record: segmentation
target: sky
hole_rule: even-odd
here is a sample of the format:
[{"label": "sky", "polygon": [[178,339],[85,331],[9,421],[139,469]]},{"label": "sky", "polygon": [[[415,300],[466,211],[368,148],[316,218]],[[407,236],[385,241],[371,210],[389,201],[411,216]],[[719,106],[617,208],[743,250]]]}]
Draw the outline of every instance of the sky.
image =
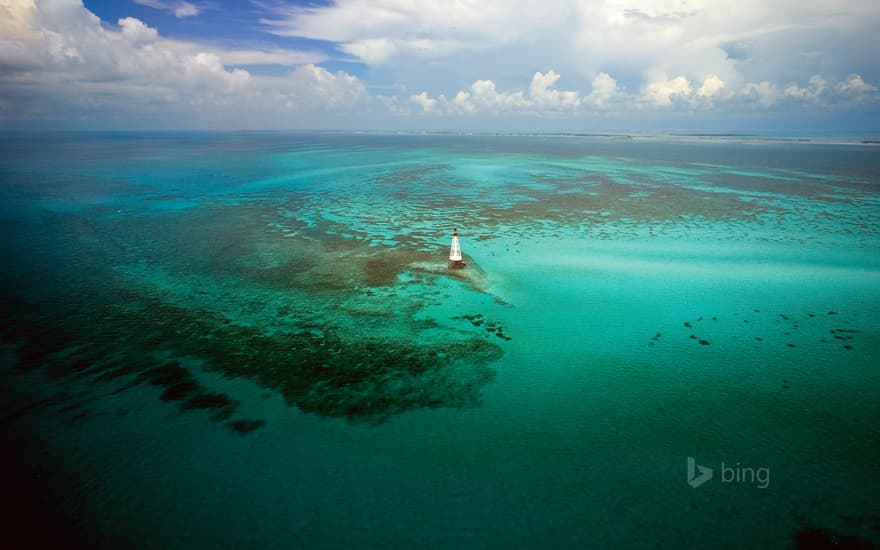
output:
[{"label": "sky", "polygon": [[880,0],[329,0],[310,2],[271,0],[0,0],[0,129],[417,129],[462,130],[880,132]]}]

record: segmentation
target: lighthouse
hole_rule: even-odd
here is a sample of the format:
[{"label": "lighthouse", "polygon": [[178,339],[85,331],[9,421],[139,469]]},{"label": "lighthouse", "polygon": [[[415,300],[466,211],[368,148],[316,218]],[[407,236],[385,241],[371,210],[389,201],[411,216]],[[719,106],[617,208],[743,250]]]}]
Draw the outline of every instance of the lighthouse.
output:
[{"label": "lighthouse", "polygon": [[457,229],[453,230],[452,240],[449,257],[449,268],[454,269],[460,269],[464,268],[466,264],[464,262],[462,256]]}]

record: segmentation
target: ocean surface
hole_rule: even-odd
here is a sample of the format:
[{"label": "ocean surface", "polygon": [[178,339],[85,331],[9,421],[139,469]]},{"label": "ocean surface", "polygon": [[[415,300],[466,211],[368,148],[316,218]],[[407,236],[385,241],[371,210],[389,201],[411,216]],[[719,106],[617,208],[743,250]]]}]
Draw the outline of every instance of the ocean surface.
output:
[{"label": "ocean surface", "polygon": [[[807,547],[824,542],[880,544],[880,146],[858,140],[777,139],[752,136],[654,136],[269,133],[9,133],[0,135],[0,393],[6,538],[70,546],[192,548],[486,548]],[[452,229],[459,231],[467,268],[446,268]]]}]

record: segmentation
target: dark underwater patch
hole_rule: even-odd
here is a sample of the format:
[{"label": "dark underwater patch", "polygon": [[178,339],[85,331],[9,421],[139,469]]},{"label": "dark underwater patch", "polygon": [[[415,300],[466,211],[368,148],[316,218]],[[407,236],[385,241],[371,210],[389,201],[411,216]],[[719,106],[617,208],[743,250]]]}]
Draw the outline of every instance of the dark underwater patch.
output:
[{"label": "dark underwater patch", "polygon": [[[102,383],[117,384],[116,393],[144,383],[161,388],[161,400],[179,404],[182,411],[207,410],[214,421],[229,421],[239,403],[231,397],[204,388],[188,369],[175,360],[158,364],[150,357],[159,350],[201,361],[204,369],[229,377],[244,377],[281,394],[288,404],[307,412],[354,421],[381,422],[398,413],[421,408],[479,406],[481,388],[495,377],[489,365],[503,355],[499,347],[476,336],[462,340],[459,334],[431,344],[422,344],[408,338],[368,337],[317,322],[303,323],[307,330],[267,334],[259,327],[237,325],[222,315],[202,308],[186,308],[128,290],[124,301],[91,306],[101,315],[75,323],[68,315],[59,331],[48,333],[26,322],[27,315],[21,315],[13,329],[5,331],[7,339],[22,341],[20,368],[44,368],[55,376],[89,377]],[[73,342],[89,342],[81,351],[64,355]],[[226,425],[239,432],[245,425],[233,421]],[[467,321],[479,328],[482,317],[475,316]],[[499,328],[499,338],[510,340]]]},{"label": "dark underwater patch", "polygon": [[242,435],[247,435],[258,429],[262,428],[265,424],[265,420],[248,420],[242,419],[240,420],[232,421],[227,423],[227,426]]}]

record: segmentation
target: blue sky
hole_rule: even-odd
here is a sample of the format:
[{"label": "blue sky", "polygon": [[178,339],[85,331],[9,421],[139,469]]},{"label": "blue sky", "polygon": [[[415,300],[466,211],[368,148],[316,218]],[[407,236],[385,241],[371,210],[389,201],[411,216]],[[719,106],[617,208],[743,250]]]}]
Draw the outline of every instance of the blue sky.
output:
[{"label": "blue sky", "polygon": [[303,3],[280,0],[7,0],[0,4],[0,128],[334,129],[645,130],[862,132],[880,130],[880,39],[880,3],[875,0],[739,0],[733,3],[708,0],[337,0]]}]

